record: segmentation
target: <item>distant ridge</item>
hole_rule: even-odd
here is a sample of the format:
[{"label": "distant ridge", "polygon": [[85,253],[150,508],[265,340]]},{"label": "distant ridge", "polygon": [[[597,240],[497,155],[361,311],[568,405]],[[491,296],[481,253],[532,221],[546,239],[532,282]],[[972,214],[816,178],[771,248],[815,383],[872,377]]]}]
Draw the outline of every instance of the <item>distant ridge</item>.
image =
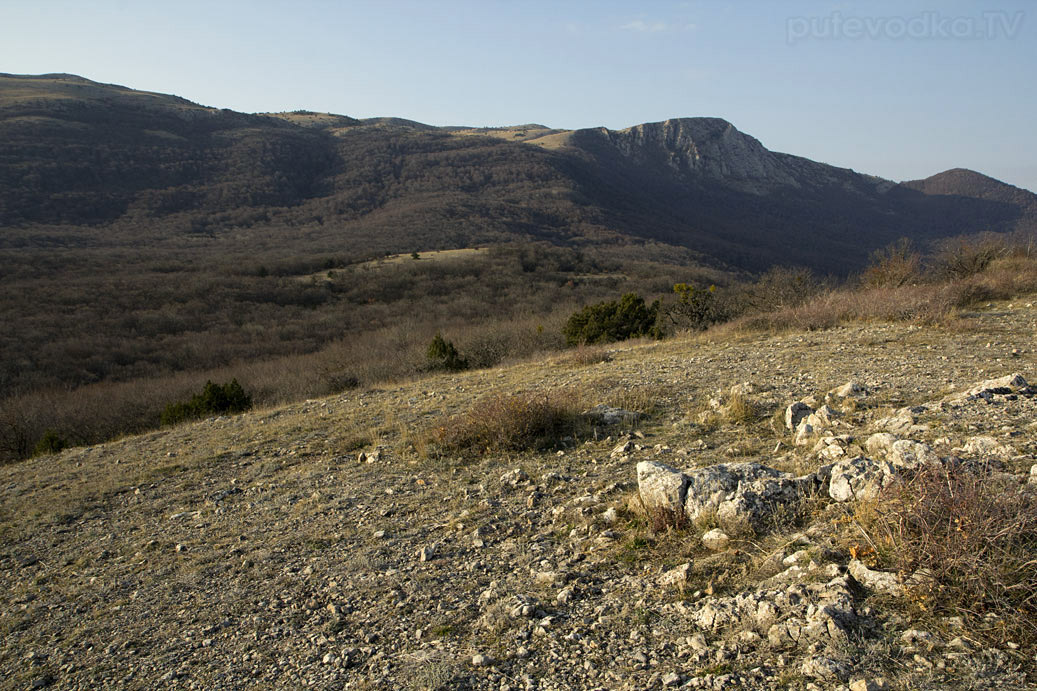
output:
[{"label": "distant ridge", "polygon": [[445,249],[534,239],[570,246],[634,247],[652,243],[691,253],[703,263],[756,271],[779,262],[841,273],[860,267],[871,251],[905,235],[921,242],[964,233],[1037,230],[1037,196],[970,170],[957,169],[902,184],[770,149],[726,120],[713,117],[685,117],[615,129],[560,130],[536,124],[494,128],[438,127],[396,117],[360,118],[301,110],[290,113],[246,114],[194,104],[182,98],[102,84],[67,74],[29,76],[0,75],[0,226],[70,225],[146,227],[173,240],[186,232],[214,235],[256,225],[283,229],[288,243],[303,235],[383,253],[411,252],[412,248]]}]

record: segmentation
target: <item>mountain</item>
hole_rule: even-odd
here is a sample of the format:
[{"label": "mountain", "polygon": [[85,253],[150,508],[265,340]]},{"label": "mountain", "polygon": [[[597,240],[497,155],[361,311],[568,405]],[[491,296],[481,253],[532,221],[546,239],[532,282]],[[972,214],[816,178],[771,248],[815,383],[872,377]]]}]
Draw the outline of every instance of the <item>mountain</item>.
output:
[{"label": "mountain", "polygon": [[73,75],[0,76],[0,226],[21,228],[17,242],[33,242],[24,230],[43,225],[79,228],[63,242],[84,241],[88,228],[107,227],[152,243],[177,243],[190,234],[225,235],[235,229],[265,229],[263,246],[303,242],[325,249],[344,246],[371,254],[537,239],[585,248],[663,244],[706,264],[757,270],[775,263],[796,263],[825,271],[846,272],[859,267],[871,251],[902,236],[925,240],[984,230],[1033,230],[1037,225],[1037,196],[969,171],[948,171],[928,180],[901,184],[766,149],[761,143],[720,118],[680,118],[613,131],[602,128],[567,131],[531,124],[508,128],[435,127],[397,118],[360,119],[306,111],[251,115],[198,105],[180,98],[100,84]]}]

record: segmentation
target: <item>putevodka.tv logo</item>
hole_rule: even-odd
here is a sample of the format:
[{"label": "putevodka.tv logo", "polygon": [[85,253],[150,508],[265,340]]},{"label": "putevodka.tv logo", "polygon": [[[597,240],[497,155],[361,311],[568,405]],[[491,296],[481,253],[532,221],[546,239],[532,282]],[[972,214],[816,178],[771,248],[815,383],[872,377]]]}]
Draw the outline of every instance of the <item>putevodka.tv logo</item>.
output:
[{"label": "putevodka.tv logo", "polygon": [[809,40],[981,40],[1014,39],[1020,34],[1025,12],[986,11],[977,16],[950,16],[935,12],[926,12],[910,16],[898,16],[876,17],[855,15],[847,16],[837,11],[828,15],[791,17],[786,20],[786,40],[790,45]]}]

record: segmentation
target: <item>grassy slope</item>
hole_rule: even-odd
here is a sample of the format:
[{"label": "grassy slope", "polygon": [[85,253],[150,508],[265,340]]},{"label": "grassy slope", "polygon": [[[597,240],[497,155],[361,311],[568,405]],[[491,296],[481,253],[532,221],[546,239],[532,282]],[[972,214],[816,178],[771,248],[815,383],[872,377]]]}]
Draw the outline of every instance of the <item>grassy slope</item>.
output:
[{"label": "grassy slope", "polygon": [[[593,517],[609,505],[623,510],[635,463],[608,457],[615,441],[605,440],[569,448],[565,455],[520,453],[468,461],[425,459],[411,449],[423,429],[493,393],[572,390],[587,404],[605,402],[651,413],[640,427],[647,435],[645,458],[656,444],[678,449],[702,438],[709,448],[677,459],[682,465],[702,465],[732,458],[782,463],[771,454],[778,437],[767,422],[702,427],[689,423],[717,388],[752,380],[763,388],[756,396],[768,413],[791,401],[855,378],[873,391],[868,405],[876,409],[916,404],[984,378],[1016,371],[1037,379],[1037,354],[1032,350],[1037,311],[1031,299],[966,313],[953,330],[882,324],[845,326],[822,332],[733,337],[716,343],[700,338],[615,347],[603,362],[602,351],[450,376],[438,376],[154,432],[0,469],[0,628],[0,688],[22,686],[46,674],[68,686],[152,685],[171,670],[202,684],[239,684],[307,678],[316,683],[421,683],[428,661],[440,661],[474,688],[496,687],[489,673],[459,662],[479,650],[502,660],[508,674],[560,675],[548,653],[552,638],[526,642],[531,659],[513,658],[516,642],[488,634],[476,621],[479,611],[464,607],[495,579],[511,593],[552,595],[531,580],[573,527],[592,536],[604,528]],[[632,609],[609,609],[593,637],[646,629],[638,611],[666,610],[675,596],[655,586],[653,573],[700,553],[678,535],[656,539],[626,519],[576,566],[609,593],[608,583],[628,584],[611,596]],[[648,673],[604,657],[606,648],[586,652],[598,671],[566,667],[570,685],[618,684],[596,674],[616,669],[625,679],[648,684]],[[514,467],[526,468],[540,489],[511,494],[495,478]],[[1003,434],[965,420],[931,430],[956,440],[975,433]],[[1037,453],[1037,430],[1024,419],[1009,443],[1025,453]],[[323,655],[347,648],[362,652],[353,669],[316,664]],[[692,633],[679,618],[657,621],[671,641]],[[355,449],[383,448],[379,462],[357,465]],[[740,587],[718,571],[701,575],[722,590]],[[427,563],[415,562],[417,550],[435,542],[441,555]],[[484,527],[486,551],[472,547],[468,532]],[[588,493],[596,497],[590,515],[578,510]],[[562,475],[561,485],[536,479],[549,471]],[[26,654],[46,650],[46,656],[26,666]],[[907,667],[886,670],[913,679]],[[646,591],[629,590],[647,576]]]}]

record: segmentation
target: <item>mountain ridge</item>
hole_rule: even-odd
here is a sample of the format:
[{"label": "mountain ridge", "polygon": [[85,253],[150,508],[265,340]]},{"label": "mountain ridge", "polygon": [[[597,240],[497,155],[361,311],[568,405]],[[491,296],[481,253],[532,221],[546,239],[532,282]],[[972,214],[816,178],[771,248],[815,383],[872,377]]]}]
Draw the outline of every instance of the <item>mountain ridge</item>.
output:
[{"label": "mountain ridge", "polygon": [[775,264],[800,264],[825,272],[846,273],[860,267],[872,251],[905,235],[921,242],[977,231],[1031,232],[1037,228],[1037,195],[983,176],[983,182],[954,168],[921,181],[900,183],[771,150],[721,117],[682,117],[615,130],[600,128],[561,130],[533,124],[501,128],[439,127],[392,117],[357,119],[346,115],[306,112],[248,114],[199,105],[178,97],[102,84],[71,75],[0,76],[0,182],[8,192],[0,203],[0,226],[30,228],[38,225],[139,227],[146,222],[166,242],[188,235],[262,226],[283,234],[285,242],[299,242],[293,228],[311,228],[325,246],[344,242],[376,254],[454,248],[531,239],[580,246],[663,244],[693,252],[702,263],[758,271]]}]

